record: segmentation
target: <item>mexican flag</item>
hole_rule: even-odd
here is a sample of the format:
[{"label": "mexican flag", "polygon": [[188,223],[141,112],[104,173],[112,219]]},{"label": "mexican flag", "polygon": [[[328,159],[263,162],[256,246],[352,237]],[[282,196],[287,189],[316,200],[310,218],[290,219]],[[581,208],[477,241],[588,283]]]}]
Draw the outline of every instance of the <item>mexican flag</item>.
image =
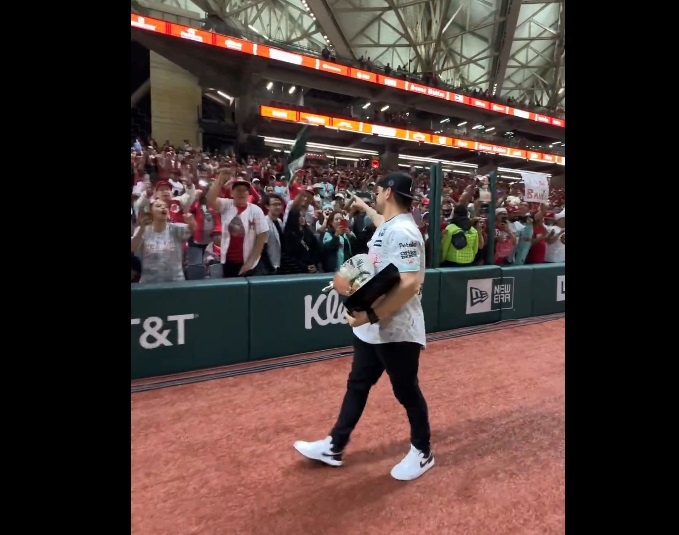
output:
[{"label": "mexican flag", "polygon": [[288,180],[293,176],[296,171],[304,166],[306,150],[307,134],[308,127],[306,124],[299,132],[292,147],[286,163],[285,176]]}]

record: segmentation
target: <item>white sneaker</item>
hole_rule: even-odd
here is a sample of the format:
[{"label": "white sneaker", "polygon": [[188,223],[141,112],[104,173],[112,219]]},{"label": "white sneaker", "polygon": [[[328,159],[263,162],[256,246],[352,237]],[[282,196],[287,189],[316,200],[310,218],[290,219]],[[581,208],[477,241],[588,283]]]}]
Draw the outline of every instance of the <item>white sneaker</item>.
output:
[{"label": "white sneaker", "polygon": [[410,450],[403,460],[395,466],[391,471],[391,476],[398,480],[405,481],[413,480],[421,476],[434,466],[435,462],[434,456],[432,451],[426,456],[412,444]]},{"label": "white sneaker", "polygon": [[332,451],[332,438],[329,436],[322,440],[312,442],[298,441],[294,442],[293,447],[302,455],[306,458],[322,462],[331,466],[337,467],[342,466],[342,452],[336,453]]}]

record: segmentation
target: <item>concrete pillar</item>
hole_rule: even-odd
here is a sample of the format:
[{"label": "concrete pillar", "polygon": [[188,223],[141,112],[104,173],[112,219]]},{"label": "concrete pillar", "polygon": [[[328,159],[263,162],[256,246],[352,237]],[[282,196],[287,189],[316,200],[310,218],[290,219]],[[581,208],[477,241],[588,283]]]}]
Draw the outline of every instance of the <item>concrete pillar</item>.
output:
[{"label": "concrete pillar", "polygon": [[[385,148],[381,156],[381,165],[383,169],[390,171],[396,171],[400,170],[399,165],[399,154],[396,146],[392,144],[388,144]],[[406,173],[409,170],[403,169]]]},{"label": "concrete pillar", "polygon": [[140,85],[131,95],[131,108],[134,108],[140,100],[148,94],[150,90],[150,77],[145,82]]},{"label": "concrete pillar", "polygon": [[235,120],[240,130],[242,128],[247,129],[246,125],[247,125],[253,122],[253,118],[257,117],[259,113],[259,108],[257,100],[252,95],[247,93],[244,93],[234,99],[235,115]]},{"label": "concrete pillar", "polygon": [[150,51],[151,118],[151,125],[152,135],[161,145],[166,139],[175,144],[181,144],[185,138],[194,146],[202,146],[202,135],[198,122],[202,97],[202,91],[196,77],[165,58],[154,51]]}]

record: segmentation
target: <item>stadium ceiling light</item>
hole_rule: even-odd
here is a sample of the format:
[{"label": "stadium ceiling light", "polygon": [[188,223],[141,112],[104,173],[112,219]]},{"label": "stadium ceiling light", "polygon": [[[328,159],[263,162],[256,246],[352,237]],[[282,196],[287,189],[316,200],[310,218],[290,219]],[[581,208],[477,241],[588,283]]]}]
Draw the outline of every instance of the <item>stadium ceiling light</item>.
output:
[{"label": "stadium ceiling light", "polygon": [[267,91],[268,90],[271,90],[273,86],[273,82],[270,81],[266,86]]},{"label": "stadium ceiling light", "polygon": [[384,112],[385,111],[388,109],[389,109],[389,105],[386,105],[382,107],[380,111]]},{"label": "stadium ceiling light", "polygon": [[290,87],[288,91],[289,94],[293,94],[295,92],[296,88],[296,85],[295,87],[294,85]]},{"label": "stadium ceiling light", "polygon": [[479,167],[477,166],[479,165],[462,162],[456,162],[445,160],[429,158],[425,157],[413,156],[399,154],[399,159],[409,160],[416,161],[423,161],[431,163],[442,162],[440,163],[459,167],[463,167],[475,169]]},{"label": "stadium ceiling light", "polygon": [[[337,151],[363,155],[377,156],[379,152],[372,150],[360,149],[337,146],[308,142],[307,147],[314,148]],[[265,143],[269,143],[287,145],[292,145],[295,140],[265,136],[263,138]]]},{"label": "stadium ceiling light", "polygon": [[458,123],[458,125],[456,126],[460,127],[467,124],[467,121],[465,121]]},{"label": "stadium ceiling light", "polygon": [[214,95],[209,93],[206,93],[205,96],[210,99],[216,102],[222,106],[224,106],[226,105],[222,100],[218,98]]},{"label": "stadium ceiling light", "polygon": [[[498,167],[497,170],[500,172],[505,172],[521,174],[523,172],[529,172],[536,173],[535,171],[521,170],[509,168],[502,167]],[[536,172],[539,174],[541,174],[547,177],[551,177],[553,175],[546,173],[542,173]]]},{"label": "stadium ceiling light", "polygon": [[362,105],[362,109],[366,109],[372,104],[370,102],[366,103],[363,107]]}]

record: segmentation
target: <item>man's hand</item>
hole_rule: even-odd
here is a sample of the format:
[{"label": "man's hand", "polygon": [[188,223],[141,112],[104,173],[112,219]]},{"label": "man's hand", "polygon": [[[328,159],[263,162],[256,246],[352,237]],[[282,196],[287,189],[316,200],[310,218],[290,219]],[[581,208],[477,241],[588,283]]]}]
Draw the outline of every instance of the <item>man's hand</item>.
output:
[{"label": "man's hand", "polygon": [[308,272],[311,273],[316,273],[317,271],[317,269],[315,265],[309,265],[308,268]]},{"label": "man's hand", "polygon": [[366,213],[369,208],[369,207],[365,201],[360,197],[354,194],[353,199],[353,207],[355,207],[361,211]]},{"label": "man's hand", "polygon": [[222,169],[219,173],[218,177],[216,180],[222,188],[227,185],[228,185],[232,182],[234,178],[231,170],[227,169]]},{"label": "man's hand", "polygon": [[363,311],[359,312],[353,312],[353,315],[346,311],[345,312],[345,317],[348,323],[352,328],[361,326],[369,323],[369,319],[367,313]]},{"label": "man's hand", "polygon": [[150,213],[149,212],[145,212],[142,216],[140,220],[140,226],[143,227],[151,225],[152,221],[152,217]]},{"label": "man's hand", "polygon": [[253,267],[247,263],[244,263],[240,269],[239,272],[239,276],[244,275],[253,269]]}]

